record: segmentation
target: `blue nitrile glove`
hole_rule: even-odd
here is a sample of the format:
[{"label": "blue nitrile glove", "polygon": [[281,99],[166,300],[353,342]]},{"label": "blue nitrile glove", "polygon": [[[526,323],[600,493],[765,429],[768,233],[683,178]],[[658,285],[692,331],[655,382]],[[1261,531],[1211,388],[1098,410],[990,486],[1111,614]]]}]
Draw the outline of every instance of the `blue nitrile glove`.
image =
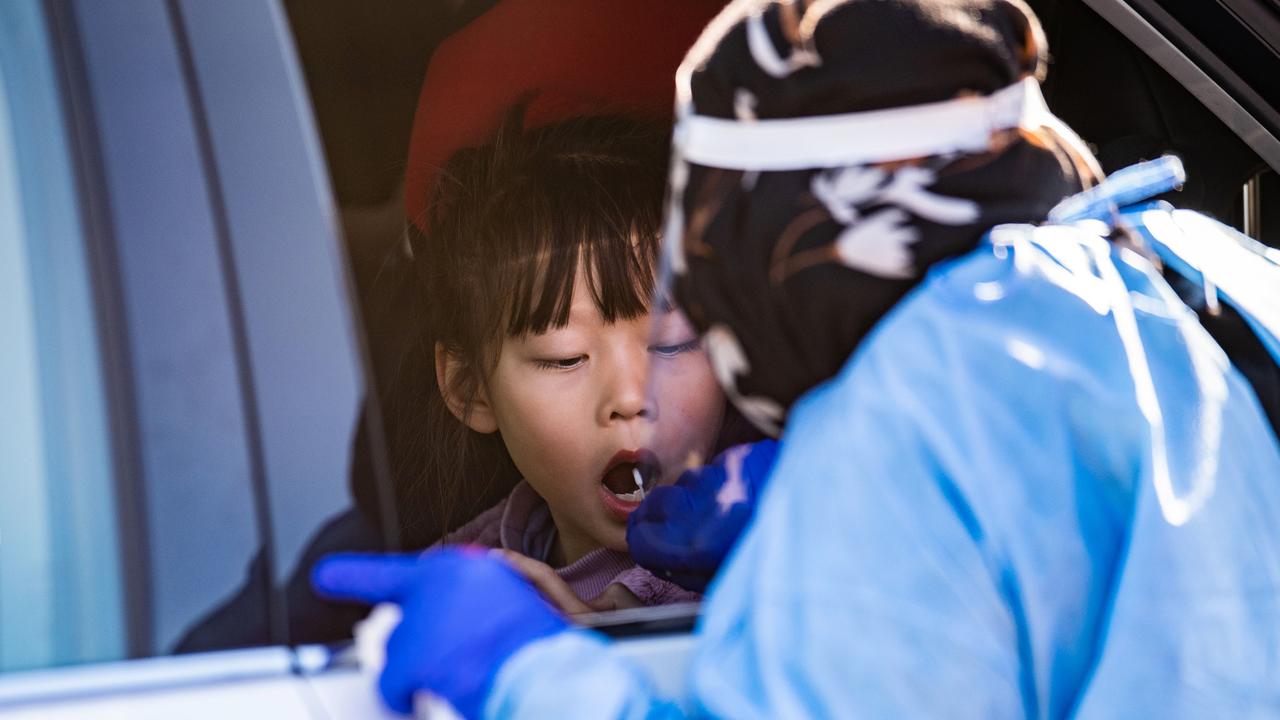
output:
[{"label": "blue nitrile glove", "polygon": [[708,465],[687,471],[672,485],[653,489],[628,519],[627,538],[630,553],[639,565],[692,591],[703,591],[751,519],[776,457],[778,445],[773,439],[737,446],[723,452]]},{"label": "blue nitrile glove", "polygon": [[323,559],[312,569],[312,584],[319,593],[327,597],[371,603],[394,602],[402,607],[403,619],[387,641],[386,662],[378,687],[385,702],[396,712],[412,713],[414,692],[425,689],[450,702],[465,718],[479,718],[498,671],[505,661],[530,642],[565,631],[569,624],[512,567],[485,552],[464,548],[454,548],[407,555],[373,554],[334,554]]}]

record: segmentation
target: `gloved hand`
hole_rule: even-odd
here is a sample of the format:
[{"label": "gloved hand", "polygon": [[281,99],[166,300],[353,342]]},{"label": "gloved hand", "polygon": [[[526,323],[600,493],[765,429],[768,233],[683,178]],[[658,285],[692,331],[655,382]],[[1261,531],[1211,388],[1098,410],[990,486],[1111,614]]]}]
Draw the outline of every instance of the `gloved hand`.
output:
[{"label": "gloved hand", "polygon": [[778,445],[773,439],[737,446],[723,452],[708,465],[684,472],[674,484],[653,489],[628,519],[627,538],[630,553],[639,565],[692,591],[703,591],[751,519],[776,457]]},{"label": "gloved hand", "polygon": [[411,713],[414,693],[425,689],[450,702],[465,718],[479,718],[501,665],[527,643],[565,631],[569,624],[543,600],[536,590],[505,562],[482,551],[454,548],[409,555],[335,554],[324,558],[312,569],[312,583],[317,592],[327,597],[371,603],[393,602],[402,606],[403,618],[388,640],[385,665],[378,685],[384,701],[396,712]]}]

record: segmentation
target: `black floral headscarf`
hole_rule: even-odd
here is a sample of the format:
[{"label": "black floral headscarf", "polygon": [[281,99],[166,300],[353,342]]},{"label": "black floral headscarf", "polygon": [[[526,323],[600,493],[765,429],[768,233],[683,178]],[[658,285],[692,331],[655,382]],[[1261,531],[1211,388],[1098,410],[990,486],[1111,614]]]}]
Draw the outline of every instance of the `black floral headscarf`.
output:
[{"label": "black floral headscarf", "polygon": [[[666,259],[676,299],[703,334],[719,379],[731,399],[760,429],[776,435],[792,402],[802,393],[836,374],[871,328],[917,283],[932,264],[971,251],[990,227],[1007,222],[1040,222],[1060,199],[1083,188],[1092,160],[1063,126],[1005,132],[979,153],[950,153],[898,162],[760,172],[701,165],[683,159],[677,129]],[[743,123],[853,113],[942,102],[969,95],[987,96],[1043,72],[1045,44],[1037,21],[1020,0],[757,0],[733,3],[713,22],[682,65],[677,81],[679,119],[700,116]]]}]

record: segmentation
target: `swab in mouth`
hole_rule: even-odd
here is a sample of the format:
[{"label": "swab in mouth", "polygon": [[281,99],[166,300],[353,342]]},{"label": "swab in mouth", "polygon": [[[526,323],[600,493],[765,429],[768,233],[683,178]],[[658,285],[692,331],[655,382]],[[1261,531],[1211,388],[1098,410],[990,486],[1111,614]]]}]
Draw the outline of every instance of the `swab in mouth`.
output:
[{"label": "swab in mouth", "polygon": [[610,462],[601,478],[602,490],[606,492],[609,501],[619,501],[631,510],[646,497],[648,487],[660,482],[661,476],[660,466],[652,453],[646,450],[637,451],[620,451]]}]

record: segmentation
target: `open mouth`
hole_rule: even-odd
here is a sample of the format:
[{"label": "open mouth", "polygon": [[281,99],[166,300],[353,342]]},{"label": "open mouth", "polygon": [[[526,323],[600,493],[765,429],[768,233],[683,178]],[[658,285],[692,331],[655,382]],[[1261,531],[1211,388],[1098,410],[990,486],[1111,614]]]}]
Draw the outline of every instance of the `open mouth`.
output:
[{"label": "open mouth", "polygon": [[649,450],[624,450],[619,452],[611,459],[602,476],[601,482],[605,490],[624,503],[639,503],[648,491],[655,487],[661,476],[661,470],[656,458]]}]

